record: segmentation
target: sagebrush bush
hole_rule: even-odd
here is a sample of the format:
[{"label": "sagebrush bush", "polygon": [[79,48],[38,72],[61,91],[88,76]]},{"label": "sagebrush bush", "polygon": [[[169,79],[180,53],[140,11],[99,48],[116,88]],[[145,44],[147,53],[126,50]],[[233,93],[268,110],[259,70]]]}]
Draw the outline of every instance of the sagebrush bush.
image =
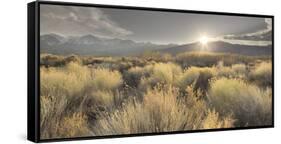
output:
[{"label": "sagebrush bush", "polygon": [[112,90],[117,88],[121,85],[123,81],[122,76],[120,73],[120,72],[113,70],[113,71],[106,69],[102,68],[100,69],[93,69],[92,72],[92,76],[91,85],[94,89],[99,90]]},{"label": "sagebrush bush", "polygon": [[129,86],[137,88],[140,82],[142,77],[147,77],[151,74],[153,65],[148,65],[144,67],[133,67],[131,68],[123,75],[124,79]]},{"label": "sagebrush bush", "polygon": [[177,60],[175,61],[181,65],[181,66],[185,68],[188,67],[193,66],[206,67],[204,66],[210,67],[215,65],[220,61],[224,61],[224,63],[228,66],[229,66],[236,63],[241,63],[248,62],[252,61],[252,59],[246,56],[219,53],[205,52],[199,51],[201,52],[189,52],[178,54],[175,59]]},{"label": "sagebrush bush", "polygon": [[53,69],[41,69],[40,74],[40,78],[41,82],[40,87],[40,93],[41,95],[50,96],[56,96],[59,92],[59,94],[62,93],[66,94],[70,96],[74,95],[79,92],[83,89],[90,78],[90,74],[88,70],[86,68],[74,63],[70,63],[70,64],[63,68]]},{"label": "sagebrush bush", "polygon": [[[185,90],[187,86],[191,86],[191,85],[196,83],[198,82],[198,84],[201,83],[208,84],[208,80],[212,77],[216,75],[216,72],[214,68],[210,67],[206,67],[202,68],[198,67],[191,67],[189,68],[184,70],[183,74],[179,76],[177,83],[177,86],[182,89]],[[198,81],[197,81],[200,75],[201,77],[200,81]]]},{"label": "sagebrush bush", "polygon": [[[53,138],[57,136],[72,136],[74,130],[70,131],[66,130],[65,131],[60,129],[59,125],[61,125],[66,122],[61,120],[66,117],[69,119],[66,121],[68,124],[75,120],[77,124],[78,115],[71,114],[77,111],[83,112],[84,104],[86,100],[94,99],[95,104],[99,103],[99,105],[108,106],[114,105],[116,97],[114,92],[122,83],[122,78],[121,74],[117,71],[113,71],[106,69],[97,69],[91,70],[85,66],[82,66],[78,63],[71,62],[64,67],[58,68],[50,68],[46,69],[42,68],[40,72],[41,76],[40,94],[41,96],[41,137],[44,138]],[[79,132],[86,128],[85,124],[84,127],[78,127],[75,134],[79,134]],[[68,118],[70,114],[74,115],[75,117]],[[76,136],[82,136],[85,134],[81,132],[81,135]],[[80,119],[84,122],[83,118]],[[72,125],[75,127],[75,124]],[[65,133],[61,132],[64,131]]]},{"label": "sagebrush bush", "polygon": [[211,82],[211,86],[208,97],[211,104],[220,114],[225,115],[229,115],[233,114],[236,120],[236,126],[241,127],[248,126],[271,125],[271,95],[269,91],[265,91],[254,85],[246,83],[242,80],[236,79],[232,79],[222,78],[220,79],[214,80]]},{"label": "sagebrush bush", "polygon": [[232,70],[236,73],[237,76],[238,74],[238,77],[245,77],[243,76],[247,75],[247,68],[245,64],[239,63],[241,64],[235,64],[231,66]]},{"label": "sagebrush bush", "polygon": [[157,63],[159,64],[155,64],[152,71],[151,78],[154,80],[152,81],[156,81],[160,83],[170,84],[174,82],[178,75],[180,75],[182,71],[181,67],[175,64],[171,63]]},{"label": "sagebrush bush", "polygon": [[92,133],[89,128],[86,115],[85,115],[81,113],[75,113],[71,115],[63,117],[59,125],[58,126],[58,131],[56,135],[57,138],[65,138],[82,137],[91,136],[92,134]]},{"label": "sagebrush bush", "polygon": [[206,129],[238,127],[267,125],[271,125],[272,107],[272,64],[266,58],[202,52],[193,52],[178,54],[175,58],[170,55],[164,55],[160,53],[150,53],[146,56],[130,57],[111,57],[73,56],[61,56],[41,54],[40,81],[40,137],[43,139],[103,135],[161,132]]},{"label": "sagebrush bush", "polygon": [[173,63],[157,63],[152,66],[152,70],[149,76],[150,77],[145,77],[141,79],[141,88],[147,89],[155,86],[158,84],[167,84],[171,85],[176,84],[180,75],[182,74],[182,70],[181,67]]},{"label": "sagebrush bush", "polygon": [[40,57],[40,65],[51,66],[60,66],[64,65],[64,60],[62,56],[60,56],[49,54],[41,54]]},{"label": "sagebrush bush", "polygon": [[148,90],[144,97],[143,102],[133,101],[126,103],[123,109],[117,110],[113,113],[105,116],[98,121],[93,129],[94,135],[109,135],[120,134],[143,133],[175,131],[198,129],[203,128],[232,127],[232,120],[229,116],[228,119],[220,118],[217,113],[214,117],[208,114],[206,106],[204,102],[199,100],[192,96],[193,93],[185,99],[179,99],[179,90],[171,86],[167,86],[165,87],[156,87],[153,89]]},{"label": "sagebrush bush", "polygon": [[208,110],[207,116],[204,118],[202,126],[202,129],[210,129],[225,128],[229,128],[233,127],[233,123],[234,124],[236,120],[233,119],[231,115],[223,117],[222,119],[220,115],[219,117],[219,113],[214,110]]},{"label": "sagebrush bush", "polygon": [[[40,124],[41,134],[41,138],[45,139],[48,138],[56,138],[62,135],[67,135],[67,130],[66,133],[62,133],[59,129],[62,122],[62,118],[63,118],[70,112],[67,108],[68,104],[72,101],[78,97],[83,97],[84,91],[88,84],[88,80],[91,79],[90,71],[86,68],[76,63],[70,63],[64,67],[60,68],[40,68],[40,78],[41,82],[40,87],[40,101],[41,119]],[[79,129],[76,130],[79,131]]]},{"label": "sagebrush bush", "polygon": [[219,77],[236,78],[244,78],[247,74],[247,69],[246,65],[241,63],[237,64],[234,64],[230,66],[225,66],[223,61],[219,61],[215,68],[216,68],[216,76]]},{"label": "sagebrush bush", "polygon": [[250,80],[255,82],[259,85],[264,86],[272,86],[272,63],[270,62],[263,62],[261,63],[256,65],[254,69],[250,72]]},{"label": "sagebrush bush", "polygon": [[77,63],[82,64],[82,60],[76,55],[71,55],[64,58],[64,63],[67,64],[72,62],[73,63]]}]

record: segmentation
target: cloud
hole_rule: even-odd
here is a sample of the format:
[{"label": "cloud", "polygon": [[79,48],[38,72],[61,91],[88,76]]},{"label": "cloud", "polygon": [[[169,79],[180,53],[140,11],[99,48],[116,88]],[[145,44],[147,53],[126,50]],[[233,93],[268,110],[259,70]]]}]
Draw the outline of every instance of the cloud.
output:
[{"label": "cloud", "polygon": [[265,22],[266,26],[265,28],[251,33],[240,34],[238,35],[232,34],[223,36],[224,39],[231,40],[243,40],[260,41],[271,41],[272,39],[272,19],[268,18],[265,18]]},{"label": "cloud", "polygon": [[48,5],[41,5],[40,10],[40,23],[41,33],[56,33],[61,34],[67,36],[79,35],[92,34],[105,37],[121,37],[126,36],[132,34],[132,32],[124,28],[120,27],[117,23],[113,21],[101,10],[97,8],[83,7],[62,6]]}]

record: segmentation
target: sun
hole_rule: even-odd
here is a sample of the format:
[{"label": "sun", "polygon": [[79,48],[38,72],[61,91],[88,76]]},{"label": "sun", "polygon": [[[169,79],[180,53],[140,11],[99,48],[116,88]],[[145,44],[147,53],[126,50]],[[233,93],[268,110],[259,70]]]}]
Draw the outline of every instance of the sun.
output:
[{"label": "sun", "polygon": [[201,36],[199,40],[199,42],[203,45],[207,45],[209,41],[209,38],[206,36]]}]

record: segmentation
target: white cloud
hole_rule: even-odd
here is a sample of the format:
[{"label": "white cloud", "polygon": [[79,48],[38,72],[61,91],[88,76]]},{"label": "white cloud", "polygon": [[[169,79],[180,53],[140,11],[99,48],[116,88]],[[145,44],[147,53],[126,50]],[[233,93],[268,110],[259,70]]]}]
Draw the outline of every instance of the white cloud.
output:
[{"label": "white cloud", "polygon": [[121,37],[126,36],[132,34],[132,32],[121,27],[113,21],[105,14],[98,8],[82,7],[63,6],[47,5],[42,5],[40,9],[41,31],[43,33],[58,33],[64,35],[79,35],[92,34],[101,36],[106,37]]}]

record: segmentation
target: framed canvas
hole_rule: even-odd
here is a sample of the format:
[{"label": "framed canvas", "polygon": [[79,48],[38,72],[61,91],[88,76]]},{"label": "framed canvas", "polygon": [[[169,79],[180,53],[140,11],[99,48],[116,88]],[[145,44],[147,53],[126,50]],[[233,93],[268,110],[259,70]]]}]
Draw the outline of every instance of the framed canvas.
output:
[{"label": "framed canvas", "polygon": [[28,4],[28,139],[35,142],[41,142],[139,136],[232,130],[266,128],[274,128],[274,17],[270,15],[246,14],[151,8],[77,3],[46,1],[36,1]]}]

